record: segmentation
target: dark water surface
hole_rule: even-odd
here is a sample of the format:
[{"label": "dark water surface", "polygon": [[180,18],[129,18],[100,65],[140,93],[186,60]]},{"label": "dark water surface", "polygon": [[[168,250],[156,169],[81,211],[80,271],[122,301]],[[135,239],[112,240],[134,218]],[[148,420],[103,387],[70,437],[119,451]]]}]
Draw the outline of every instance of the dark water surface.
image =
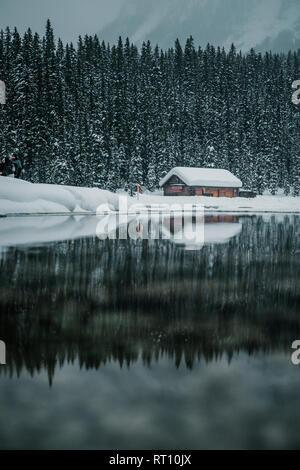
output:
[{"label": "dark water surface", "polygon": [[[291,363],[291,343],[300,337],[300,216],[253,216],[236,218],[228,223],[240,224],[240,231],[222,243],[207,242],[201,250],[187,250],[166,240],[100,240],[93,237],[59,242],[11,247],[0,254],[0,339],[6,342],[8,364],[0,366],[0,448],[50,449],[54,448],[141,449],[260,448],[300,448],[300,367]],[[224,230],[223,219],[219,229]]]}]

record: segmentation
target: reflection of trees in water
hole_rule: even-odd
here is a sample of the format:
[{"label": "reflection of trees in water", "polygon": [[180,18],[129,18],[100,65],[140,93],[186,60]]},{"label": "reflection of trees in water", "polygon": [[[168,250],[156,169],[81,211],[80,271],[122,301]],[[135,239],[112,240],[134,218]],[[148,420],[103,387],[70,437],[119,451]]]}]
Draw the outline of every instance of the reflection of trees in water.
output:
[{"label": "reflection of trees in water", "polygon": [[46,367],[51,378],[57,365],[78,359],[82,366],[97,368],[108,361],[118,361],[121,365],[130,363],[140,357],[148,364],[164,355],[172,358],[177,366],[182,362],[191,368],[194,361],[201,358],[208,361],[226,354],[230,360],[234,352],[242,350],[251,354],[256,351],[289,350],[292,341],[300,336],[299,297],[300,257],[296,255],[298,217],[287,217],[284,223],[276,223],[274,218],[267,224],[260,218],[244,218],[242,235],[225,245],[205,246],[201,251],[189,252],[178,249],[166,241],[101,241],[97,239],[84,239],[31,249],[11,249],[2,257],[0,277],[1,312],[0,319],[0,335],[7,345],[7,366],[0,369],[2,373],[6,371],[19,373],[24,366],[32,373]]}]

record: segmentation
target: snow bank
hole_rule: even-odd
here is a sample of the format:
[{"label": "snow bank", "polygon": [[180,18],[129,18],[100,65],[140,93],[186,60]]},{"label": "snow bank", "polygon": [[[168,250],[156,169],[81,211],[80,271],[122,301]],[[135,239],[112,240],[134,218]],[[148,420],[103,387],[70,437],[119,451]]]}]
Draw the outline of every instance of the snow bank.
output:
[{"label": "snow bank", "polygon": [[20,180],[0,176],[0,213],[5,214],[59,213],[82,212],[86,211],[94,213],[99,205],[104,204],[116,211],[118,207],[118,196],[111,192],[95,188],[85,188],[59,185],[45,184],[35,184]]},{"label": "snow bank", "polygon": [[141,195],[141,202],[146,205],[153,204],[161,205],[170,204],[203,204],[205,212],[226,212],[251,213],[270,212],[274,213],[278,212],[283,213],[300,213],[300,197],[274,196],[266,195],[257,197],[252,199],[244,198],[220,198],[197,196],[178,196],[174,197],[170,196],[164,196],[151,195]]},{"label": "snow bank", "polygon": [[[96,188],[87,188],[47,184],[35,184],[20,180],[0,176],[0,214],[53,214],[57,213],[74,214],[80,212],[95,213],[100,205],[112,210],[119,210],[119,197],[125,194],[120,195]],[[127,207],[128,213],[133,204],[140,204],[140,211],[143,212],[142,205],[145,211],[149,208],[158,210],[171,204],[199,204],[204,206],[205,212],[257,213],[261,212],[284,213],[300,213],[300,197],[273,196],[269,195],[258,196],[254,199],[240,198],[209,198],[201,196],[181,197],[168,197],[154,194],[142,194],[139,201],[127,195]]]}]

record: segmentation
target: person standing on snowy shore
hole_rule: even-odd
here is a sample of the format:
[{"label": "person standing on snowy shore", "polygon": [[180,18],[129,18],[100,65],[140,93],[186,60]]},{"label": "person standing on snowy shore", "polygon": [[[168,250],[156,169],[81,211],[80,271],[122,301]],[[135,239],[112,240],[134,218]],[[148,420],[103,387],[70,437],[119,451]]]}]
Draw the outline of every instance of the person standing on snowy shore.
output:
[{"label": "person standing on snowy shore", "polygon": [[15,167],[15,178],[19,179],[21,175],[22,171],[22,164],[20,159],[18,155],[19,154],[13,153],[11,157],[12,162]]},{"label": "person standing on snowy shore", "polygon": [[0,175],[3,176],[10,177],[14,178],[15,167],[12,161],[9,157],[5,157],[2,161],[2,163],[0,167]]}]

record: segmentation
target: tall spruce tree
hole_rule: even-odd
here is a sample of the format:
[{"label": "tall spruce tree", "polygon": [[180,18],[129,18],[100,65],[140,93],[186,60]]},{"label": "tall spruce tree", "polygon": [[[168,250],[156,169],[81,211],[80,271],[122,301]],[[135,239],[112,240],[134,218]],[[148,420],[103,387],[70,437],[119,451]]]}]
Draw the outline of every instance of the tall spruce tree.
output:
[{"label": "tall spruce tree", "polygon": [[242,179],[245,187],[262,193],[267,190],[274,194],[280,187],[287,193],[300,194],[299,131],[298,109],[291,101],[291,83],[300,77],[300,50],[286,54],[258,53],[253,49],[246,54],[237,51],[233,44],[228,51],[209,44],[203,48],[196,48],[192,37],[187,38],[184,48],[177,39],[173,47],[165,52],[145,41],[140,50],[127,39],[119,38],[117,45],[101,44],[97,36],[80,37],[76,46],[56,41],[50,21],[47,21],[45,35],[41,38],[27,29],[22,39],[16,29],[0,31],[0,79],[5,81],[7,88],[7,104],[0,107],[0,143],[2,156],[17,149],[22,153],[26,178],[32,181],[51,182],[91,186],[95,185],[113,190],[124,188],[135,192],[136,184],[141,184],[152,190],[158,187],[159,180],[175,165],[221,167],[230,170]]}]

